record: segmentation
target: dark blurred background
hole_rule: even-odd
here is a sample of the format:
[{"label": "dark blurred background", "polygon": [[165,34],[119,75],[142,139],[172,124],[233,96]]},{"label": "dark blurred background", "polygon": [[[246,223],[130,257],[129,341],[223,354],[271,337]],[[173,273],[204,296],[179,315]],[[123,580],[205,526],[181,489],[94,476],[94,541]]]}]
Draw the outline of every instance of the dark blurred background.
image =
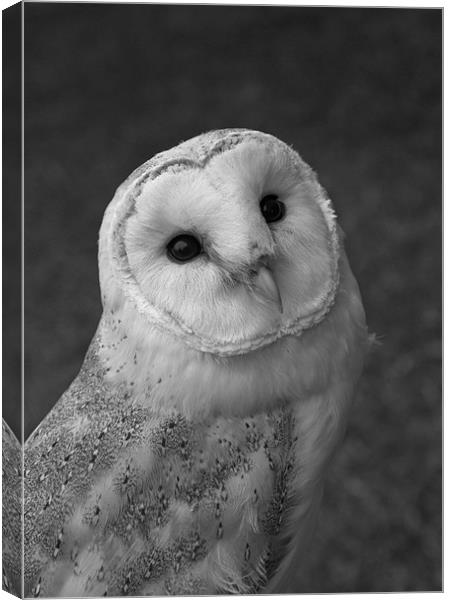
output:
[{"label": "dark blurred background", "polygon": [[369,325],[381,341],[368,362],[343,447],[331,469],[316,539],[306,563],[296,566],[285,588],[291,592],[369,592],[441,589],[441,122],[442,12],[438,10],[327,8],[62,4],[25,3],[25,434],[35,427],[76,375],[101,313],[96,257],[97,235],[104,210],[115,189],[132,170],[155,153],[203,131],[225,127],[247,127],[269,132],[292,144],[315,169],[334,202],[347,238],[347,250],[363,294]]}]

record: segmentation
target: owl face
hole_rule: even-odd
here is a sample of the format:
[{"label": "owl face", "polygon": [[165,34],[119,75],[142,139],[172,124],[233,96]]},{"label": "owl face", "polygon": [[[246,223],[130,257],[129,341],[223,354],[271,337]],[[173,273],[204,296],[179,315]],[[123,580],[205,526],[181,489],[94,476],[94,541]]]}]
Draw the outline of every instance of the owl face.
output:
[{"label": "owl face", "polygon": [[298,333],[320,320],[332,304],[337,284],[338,241],[332,209],[313,173],[294,151],[272,136],[258,132],[229,130],[196,138],[156,157],[136,172],[118,192],[106,217],[101,236],[109,240],[107,269],[110,281],[111,269],[117,287],[155,324],[170,331],[198,349],[225,355],[242,353],[269,343],[288,333]]}]

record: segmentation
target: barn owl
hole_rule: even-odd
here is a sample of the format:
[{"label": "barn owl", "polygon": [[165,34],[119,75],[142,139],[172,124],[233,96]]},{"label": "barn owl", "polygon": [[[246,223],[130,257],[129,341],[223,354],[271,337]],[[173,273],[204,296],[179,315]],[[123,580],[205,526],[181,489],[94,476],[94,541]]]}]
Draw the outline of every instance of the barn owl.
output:
[{"label": "barn owl", "polygon": [[25,444],[25,596],[62,597],[276,592],[294,558],[308,546],[320,499],[323,475],[343,432],[368,343],[363,306],[343,248],[343,240],[331,203],[313,172],[292,148],[270,135],[252,130],[226,129],[201,135],[157,155],[137,169],[118,189],[106,211],[99,235],[99,269],[103,314],[78,377]]}]

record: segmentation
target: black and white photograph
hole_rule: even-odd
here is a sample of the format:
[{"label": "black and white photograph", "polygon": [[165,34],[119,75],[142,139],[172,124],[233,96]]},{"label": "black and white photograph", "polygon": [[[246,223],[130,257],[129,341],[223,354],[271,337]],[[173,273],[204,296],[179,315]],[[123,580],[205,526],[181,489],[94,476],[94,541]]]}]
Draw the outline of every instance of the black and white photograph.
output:
[{"label": "black and white photograph", "polygon": [[2,500],[3,590],[18,597],[189,596],[442,591],[442,97],[443,5],[410,7],[61,2],[25,1],[3,9],[3,367]]}]

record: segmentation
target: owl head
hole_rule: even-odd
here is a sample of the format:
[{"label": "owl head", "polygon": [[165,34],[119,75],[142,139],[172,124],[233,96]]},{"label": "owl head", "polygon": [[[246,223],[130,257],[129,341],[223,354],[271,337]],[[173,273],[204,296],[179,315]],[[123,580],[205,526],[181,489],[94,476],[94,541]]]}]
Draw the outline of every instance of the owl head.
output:
[{"label": "owl head", "polygon": [[203,134],[155,156],[136,170],[121,186],[106,211],[100,234],[99,263],[103,302],[107,309],[127,301],[152,326],[177,337],[196,350],[223,356],[243,354],[269,344],[286,335],[297,335],[321,321],[332,306],[338,284],[339,239],[331,203],[312,171],[292,148],[271,135],[251,130],[228,129]]}]

